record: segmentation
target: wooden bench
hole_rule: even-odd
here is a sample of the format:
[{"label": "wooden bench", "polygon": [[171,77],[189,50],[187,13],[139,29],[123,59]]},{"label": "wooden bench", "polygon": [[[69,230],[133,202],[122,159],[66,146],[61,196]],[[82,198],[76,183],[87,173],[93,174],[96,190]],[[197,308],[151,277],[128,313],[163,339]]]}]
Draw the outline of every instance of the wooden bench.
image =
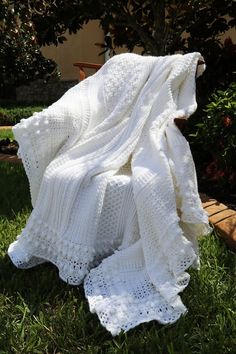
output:
[{"label": "wooden bench", "polygon": [[86,78],[86,74],[84,70],[86,68],[90,69],[94,69],[96,72],[101,68],[103,64],[90,63],[86,62],[75,62],[77,63],[73,63],[73,67],[74,66],[79,68],[79,81],[81,81],[85,79]]}]

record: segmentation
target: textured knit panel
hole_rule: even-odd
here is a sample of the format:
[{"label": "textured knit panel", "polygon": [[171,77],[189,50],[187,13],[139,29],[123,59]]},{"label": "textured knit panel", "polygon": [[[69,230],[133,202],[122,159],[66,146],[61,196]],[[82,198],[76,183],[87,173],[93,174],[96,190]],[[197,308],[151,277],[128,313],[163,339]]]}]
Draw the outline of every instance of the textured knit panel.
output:
[{"label": "textured knit panel", "polygon": [[99,222],[98,231],[95,239],[87,238],[82,236],[83,230],[80,225],[87,226],[88,223],[93,226],[94,221],[81,219],[84,215],[78,215],[84,210],[79,207],[85,203],[86,192],[78,195],[75,202],[75,206],[71,213],[67,231],[62,235],[56,228],[52,229],[45,221],[36,216],[32,213],[27,225],[27,230],[23,230],[21,235],[16,242],[11,245],[8,252],[15,265],[20,268],[28,268],[41,263],[45,260],[53,263],[59,268],[60,277],[68,283],[76,285],[80,284],[83,279],[93,264],[114,252],[120,245],[122,240],[125,223],[125,216],[134,205],[132,193],[132,188],[130,176],[121,173],[126,171],[122,170],[113,177],[108,182],[103,205]]},{"label": "textured knit panel", "polygon": [[34,113],[33,116],[27,119],[22,119],[20,123],[13,127],[13,132],[20,146],[20,154],[23,161],[25,170],[29,179],[32,203],[33,207],[36,201],[42,179],[46,168],[59,152],[66,150],[74,144],[81,136],[86,129],[90,113],[90,107],[87,100],[88,81],[72,88],[60,99],[42,112]]},{"label": "textured knit panel", "polygon": [[199,266],[197,238],[200,234],[206,234],[210,229],[199,199],[195,170],[189,146],[174,124],[174,119],[182,117],[188,118],[197,107],[195,96],[195,81],[197,62],[202,56],[198,53],[161,57],[143,57],[133,54],[124,54],[113,57],[93,76],[72,88],[58,101],[47,109],[16,125],[13,131],[20,145],[20,151],[30,184],[32,201],[34,208],[28,222],[15,242],[9,246],[8,254],[17,267],[28,268],[48,260],[58,266],[60,278],[71,284],[80,284],[85,277],[84,287],[91,311],[97,313],[101,322],[113,335],[147,321],[154,319],[162,323],[172,323],[187,311],[178,295],[189,283],[188,266]]}]

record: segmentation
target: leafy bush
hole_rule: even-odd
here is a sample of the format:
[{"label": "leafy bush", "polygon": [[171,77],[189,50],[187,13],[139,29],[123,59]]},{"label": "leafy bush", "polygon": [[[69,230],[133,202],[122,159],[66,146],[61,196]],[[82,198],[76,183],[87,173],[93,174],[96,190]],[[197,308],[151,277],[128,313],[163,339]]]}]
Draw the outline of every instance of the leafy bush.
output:
[{"label": "leafy bush", "polygon": [[190,138],[194,154],[196,158],[198,171],[200,175],[201,183],[205,182],[209,184],[211,182],[212,187],[221,192],[229,191],[234,192],[236,191],[236,130],[236,81],[230,85],[228,89],[224,91],[220,90],[216,91],[211,97],[211,100],[204,110],[205,114],[200,122],[195,125],[196,130],[194,134],[190,134]]},{"label": "leafy bush", "polygon": [[39,78],[43,78],[46,79],[53,75],[58,75],[56,63],[52,60],[44,58],[36,39],[36,33],[31,19],[29,10],[25,3],[26,2],[6,0],[0,2],[0,65],[1,69],[0,74],[0,96],[4,98],[14,97],[15,92],[13,88]]},{"label": "leafy bush", "polygon": [[0,107],[0,126],[10,125],[8,126],[14,125],[19,122],[22,118],[27,118],[29,117],[35,112],[41,111],[44,107],[42,106],[30,106],[24,107],[19,106],[17,107],[12,106],[14,107],[6,108]]}]

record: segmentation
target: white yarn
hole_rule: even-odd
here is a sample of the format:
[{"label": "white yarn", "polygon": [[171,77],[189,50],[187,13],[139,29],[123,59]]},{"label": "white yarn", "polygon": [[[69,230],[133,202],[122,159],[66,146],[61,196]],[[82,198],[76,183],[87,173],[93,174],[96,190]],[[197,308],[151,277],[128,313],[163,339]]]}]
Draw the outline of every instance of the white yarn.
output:
[{"label": "white yarn", "polygon": [[114,335],[127,330],[141,323],[155,319],[162,323],[171,323],[177,320],[186,310],[178,294],[187,286],[189,279],[186,269],[192,265],[198,266],[197,236],[210,232],[207,216],[202,208],[198,193],[195,169],[188,143],[174,124],[174,118],[188,117],[196,110],[195,89],[195,78],[198,60],[203,59],[199,53],[161,57],[144,57],[133,54],[124,54],[113,57],[94,75],[72,88],[58,101],[40,113],[36,113],[27,120],[23,120],[12,129],[20,146],[21,155],[29,181],[32,201],[34,209],[25,227],[14,243],[10,245],[8,253],[15,265],[20,268],[28,268],[48,260],[58,266],[60,278],[71,284],[78,285],[85,279],[84,287],[91,311],[97,313],[102,324]]}]

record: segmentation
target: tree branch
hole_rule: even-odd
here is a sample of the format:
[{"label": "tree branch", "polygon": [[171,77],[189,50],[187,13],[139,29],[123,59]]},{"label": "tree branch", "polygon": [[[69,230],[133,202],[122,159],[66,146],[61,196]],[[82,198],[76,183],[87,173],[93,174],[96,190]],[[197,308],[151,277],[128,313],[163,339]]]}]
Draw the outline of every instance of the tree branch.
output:
[{"label": "tree branch", "polygon": [[124,9],[123,7],[123,11],[124,17],[123,16],[124,23],[128,26],[130,26],[133,30],[137,32],[144,47],[145,50],[145,48],[153,54],[156,54],[156,47],[154,38],[148,35],[146,31],[142,29],[142,28],[137,22],[131,13],[130,13],[128,8]]}]

